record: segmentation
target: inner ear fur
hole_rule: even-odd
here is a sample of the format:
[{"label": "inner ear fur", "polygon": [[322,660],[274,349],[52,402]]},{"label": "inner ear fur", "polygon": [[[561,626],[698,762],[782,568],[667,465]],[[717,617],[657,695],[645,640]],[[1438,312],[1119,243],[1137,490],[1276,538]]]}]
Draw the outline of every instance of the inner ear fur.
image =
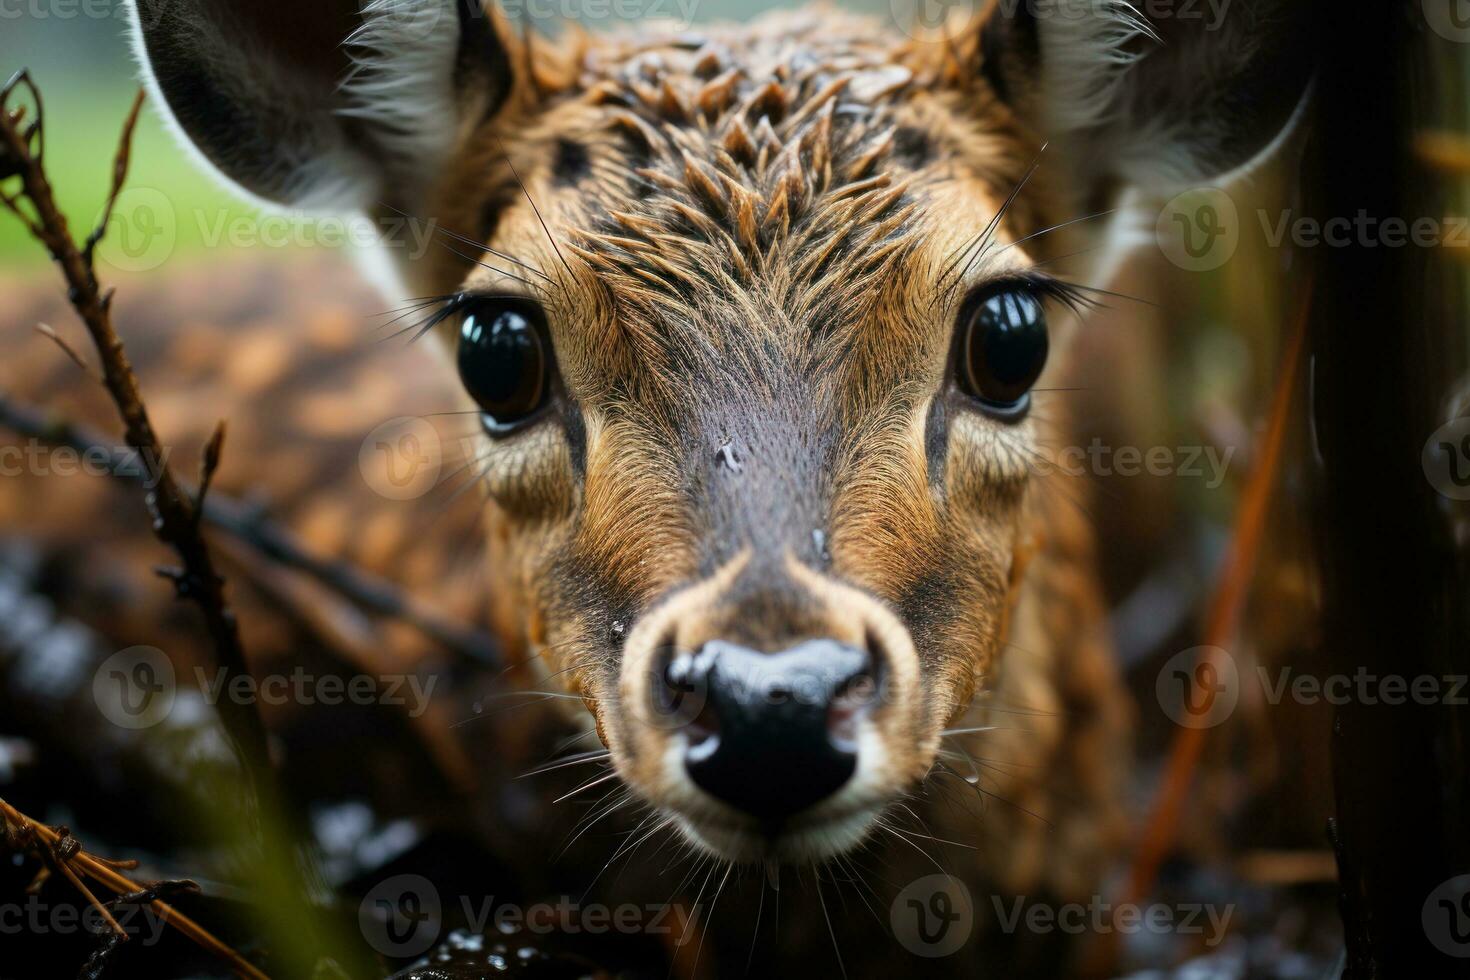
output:
[{"label": "inner ear fur", "polygon": [[1234,0],[1220,5],[1172,3],[1165,7],[1114,0],[995,0],[981,23],[977,56],[990,86],[1046,139],[1053,141],[1092,188],[1123,184],[1159,191],[1220,179],[1253,163],[1283,133],[1304,101],[1313,70],[1306,30],[1312,6],[1299,0]]},{"label": "inner ear fur", "polygon": [[364,207],[378,199],[409,207],[463,135],[466,122],[495,111],[511,91],[510,59],[502,43],[504,20],[474,0],[365,0],[207,0],[134,0],[131,9],[135,46],[149,86],[181,137],[223,178],[252,195],[274,203],[335,210]]}]

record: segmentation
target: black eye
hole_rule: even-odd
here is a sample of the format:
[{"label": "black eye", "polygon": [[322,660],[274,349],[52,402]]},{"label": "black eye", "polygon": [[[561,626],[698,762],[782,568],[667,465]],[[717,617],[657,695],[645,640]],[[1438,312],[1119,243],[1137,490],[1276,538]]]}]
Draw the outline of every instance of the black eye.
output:
[{"label": "black eye", "polygon": [[1045,313],[1040,300],[1030,288],[1011,286],[987,292],[968,302],[961,317],[957,372],[957,381],[962,390],[979,400],[987,410],[997,415],[1012,416],[1023,413],[1029,402],[1029,392],[1045,365],[1049,346]]},{"label": "black eye", "polygon": [[483,411],[485,427],[493,435],[512,433],[533,417],[547,400],[550,388],[550,357],[543,316],[537,304],[520,299],[484,299],[471,305],[461,324],[457,356],[458,371],[467,390]]}]

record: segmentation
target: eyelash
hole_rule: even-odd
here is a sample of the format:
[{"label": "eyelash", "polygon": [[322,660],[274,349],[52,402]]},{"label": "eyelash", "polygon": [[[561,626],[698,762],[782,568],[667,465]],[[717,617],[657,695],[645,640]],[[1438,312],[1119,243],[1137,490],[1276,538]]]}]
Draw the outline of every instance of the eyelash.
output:
[{"label": "eyelash", "polygon": [[[514,296],[461,291],[455,293],[415,299],[408,307],[387,312],[383,316],[393,316],[379,329],[383,329],[410,317],[418,317],[407,325],[396,330],[385,339],[391,339],[411,333],[410,343],[415,342],[442,323],[467,309],[476,302],[489,299],[512,299]],[[1025,270],[986,283],[978,288],[988,291],[1010,288],[1025,288],[1041,298],[1054,300],[1076,314],[1099,307],[1100,303],[1086,294],[1085,288],[1036,270]]]},{"label": "eyelash", "polygon": [[1022,289],[1030,292],[1040,299],[1052,299],[1076,315],[1098,307],[1101,303],[1087,295],[1086,288],[1033,269],[1020,271],[981,284],[971,291],[972,296],[980,292],[990,293],[1011,289]]},{"label": "eyelash", "polygon": [[441,324],[468,309],[478,302],[496,299],[520,299],[516,296],[462,291],[456,293],[415,299],[409,307],[384,314],[395,318],[382,325],[387,327],[409,317],[417,317],[413,321],[384,338],[391,339],[410,333],[409,343],[415,342]]}]

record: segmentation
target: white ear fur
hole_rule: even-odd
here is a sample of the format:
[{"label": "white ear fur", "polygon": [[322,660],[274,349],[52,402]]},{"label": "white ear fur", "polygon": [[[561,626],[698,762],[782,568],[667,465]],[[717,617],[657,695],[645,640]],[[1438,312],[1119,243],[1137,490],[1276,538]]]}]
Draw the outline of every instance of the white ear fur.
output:
[{"label": "white ear fur", "polygon": [[1084,196],[1132,185],[1163,193],[1203,182],[1218,182],[1251,165],[1291,122],[1311,75],[1309,9],[1298,0],[1238,0],[1190,17],[1179,7],[1153,15],[1144,0],[1024,0],[998,0],[986,26],[1001,84],[1017,94],[1017,107],[1070,163]]},{"label": "white ear fur", "polygon": [[337,112],[343,117],[361,120],[371,128],[390,168],[404,176],[440,169],[459,139],[460,104],[454,81],[461,27],[453,0],[368,0],[362,11],[364,24],[345,41],[353,66],[339,88],[348,103]]},{"label": "white ear fur", "polygon": [[1158,43],[1159,37],[1129,0],[1097,0],[1079,5],[1078,0],[1034,0],[1035,18],[1049,26],[1040,36],[1042,73],[1041,88],[1049,132],[1061,136],[1106,124],[1119,102],[1119,90],[1126,78],[1124,70],[1141,56],[1132,49],[1141,37]]},{"label": "white ear fur", "polygon": [[[1105,286],[1114,280],[1128,256],[1140,249],[1159,247],[1157,224],[1161,205],[1181,187],[1176,183],[1158,183],[1151,186],[1131,185],[1122,192],[1109,219],[1098,237],[1098,246],[1091,252],[1091,261],[1085,263],[1079,277],[1092,285]],[[1194,182],[1196,188],[1206,185],[1224,190],[1237,186],[1249,186],[1260,171],[1278,160],[1297,161],[1304,146],[1303,133],[1313,90],[1309,85],[1288,121],[1273,140],[1240,165],[1205,182]]]}]

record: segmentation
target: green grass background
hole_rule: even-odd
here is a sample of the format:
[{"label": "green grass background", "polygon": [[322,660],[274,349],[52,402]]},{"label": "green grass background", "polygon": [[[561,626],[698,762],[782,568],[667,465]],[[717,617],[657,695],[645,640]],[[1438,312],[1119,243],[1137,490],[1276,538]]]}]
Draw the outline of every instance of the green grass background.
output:
[{"label": "green grass background", "polygon": [[[130,54],[120,0],[17,0],[0,6],[0,77],[28,68],[44,99],[46,127],[46,164],[53,190],[77,237],[82,238],[98,216],[110,184],[112,161],[121,127],[137,88],[137,70]],[[129,184],[162,188],[182,217],[199,209],[213,217],[221,209],[248,216],[251,206],[238,202],[176,146],[154,107],[145,107],[135,137]],[[47,262],[46,253],[8,212],[0,212],[0,272]],[[204,248],[198,220],[179,220],[177,255],[197,254]]]},{"label": "green grass background", "polygon": [[[78,240],[92,227],[103,205],[110,182],[114,149],[134,91],[122,80],[95,91],[83,91],[73,77],[53,85],[48,79],[55,71],[35,72],[46,106],[46,163],[53,190]],[[197,214],[214,223],[221,213],[234,217],[254,214],[252,207],[231,196],[218,182],[195,166],[167,132],[156,110],[146,105],[135,136],[129,186],[145,185],[165,190],[180,217],[175,255],[197,254],[205,250],[207,225],[192,217]],[[9,213],[0,213],[0,268],[17,267],[48,260],[44,250]]]}]

